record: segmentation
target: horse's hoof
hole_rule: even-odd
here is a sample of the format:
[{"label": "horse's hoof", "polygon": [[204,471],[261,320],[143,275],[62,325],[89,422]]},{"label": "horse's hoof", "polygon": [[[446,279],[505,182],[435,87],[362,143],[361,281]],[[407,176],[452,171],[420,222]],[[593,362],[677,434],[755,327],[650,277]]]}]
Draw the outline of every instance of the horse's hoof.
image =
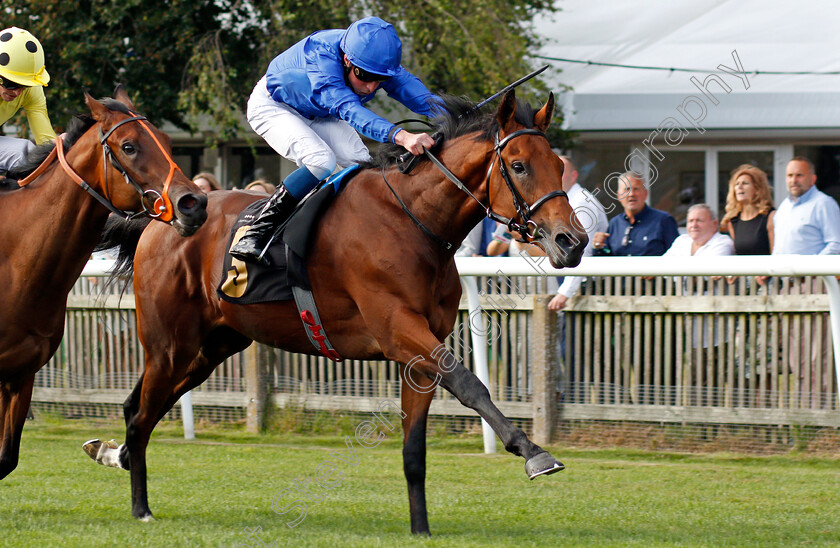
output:
[{"label": "horse's hoof", "polygon": [[122,468],[119,458],[119,446],[114,439],[104,442],[97,439],[87,441],[83,445],[83,450],[96,462],[105,466],[118,468]]},{"label": "horse's hoof", "polygon": [[525,464],[525,470],[531,480],[541,475],[546,475],[561,471],[566,467],[547,452],[541,452],[527,460]]},{"label": "horse's hoof", "polygon": [[153,522],[154,518],[152,514],[149,514],[139,518],[139,521],[146,523]]}]

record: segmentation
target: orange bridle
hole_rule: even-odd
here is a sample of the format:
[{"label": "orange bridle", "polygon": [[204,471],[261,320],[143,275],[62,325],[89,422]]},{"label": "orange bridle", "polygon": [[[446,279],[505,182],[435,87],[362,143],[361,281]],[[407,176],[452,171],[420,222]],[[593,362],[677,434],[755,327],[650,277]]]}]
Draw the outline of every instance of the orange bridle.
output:
[{"label": "orange bridle", "polygon": [[[78,185],[115,214],[127,219],[139,216],[144,214],[165,222],[170,222],[174,217],[174,209],[169,194],[169,188],[176,172],[182,172],[156,136],[143,116],[133,116],[117,123],[104,134],[99,128],[100,142],[103,148],[103,188],[106,192],[104,197],[94,190],[69,164],[66,158],[62,136],[57,137],[55,148],[40,166],[30,175],[18,182],[19,186],[25,186],[41,175],[57,156],[60,164],[67,175]],[[161,193],[152,189],[143,190],[121,165],[116,158],[107,140],[114,131],[122,125],[134,121],[138,122],[151,137],[169,164],[169,171]],[[108,197],[108,170],[109,164],[123,175],[127,183],[134,187],[142,197],[141,202],[143,208],[142,212],[131,214],[119,209],[111,203]],[[154,199],[152,212],[147,209],[145,199],[150,193]]]}]

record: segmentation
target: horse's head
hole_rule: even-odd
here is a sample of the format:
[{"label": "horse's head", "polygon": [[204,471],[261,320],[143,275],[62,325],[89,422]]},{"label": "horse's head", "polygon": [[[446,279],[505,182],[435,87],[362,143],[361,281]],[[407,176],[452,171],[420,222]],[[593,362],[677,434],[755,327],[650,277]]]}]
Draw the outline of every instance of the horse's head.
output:
[{"label": "horse's head", "polygon": [[102,160],[103,170],[98,182],[100,188],[96,189],[116,210],[131,211],[145,210],[150,216],[170,224],[183,236],[190,236],[206,221],[206,197],[183,173],[173,160],[169,138],[144,118],[138,115],[125,90],[119,85],[112,100],[98,101],[85,92],[85,101],[99,128],[99,139],[102,146]]},{"label": "horse's head", "polygon": [[575,214],[562,187],[563,163],[552,150],[544,133],[550,124],[554,108],[554,96],[550,94],[547,103],[534,114],[530,125],[516,112],[518,107],[513,89],[505,95],[496,116],[499,127],[494,148],[494,160],[488,172],[488,192],[493,212],[510,219],[509,227],[520,234],[521,240],[539,246],[555,268],[574,267],[579,263],[588,239]]}]

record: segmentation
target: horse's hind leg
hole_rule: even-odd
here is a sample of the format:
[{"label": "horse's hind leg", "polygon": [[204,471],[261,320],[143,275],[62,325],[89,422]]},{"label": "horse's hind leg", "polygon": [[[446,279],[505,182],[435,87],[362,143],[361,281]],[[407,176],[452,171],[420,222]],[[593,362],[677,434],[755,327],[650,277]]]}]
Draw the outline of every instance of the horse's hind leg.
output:
[{"label": "horse's hind leg", "polygon": [[17,466],[19,458],[20,441],[31,399],[34,382],[34,374],[18,382],[0,382],[0,480],[9,475]]},{"label": "horse's hind leg", "polygon": [[[104,442],[99,439],[91,439],[83,444],[83,450],[93,459],[100,464],[107,466],[121,468],[128,470],[130,467],[130,461],[126,444],[119,446],[113,441],[108,442]],[[123,404],[124,418],[127,427],[134,416],[138,413],[140,404],[140,398],[145,370],[141,374],[132,391]]]},{"label": "horse's hind leg", "polygon": [[435,391],[435,386],[431,380],[412,370],[406,372],[410,380],[402,380],[401,401],[404,414],[402,423],[404,432],[403,461],[405,475],[407,482],[410,508],[411,530],[413,534],[430,534],[427,513],[425,489],[426,465],[426,440],[428,411]]}]

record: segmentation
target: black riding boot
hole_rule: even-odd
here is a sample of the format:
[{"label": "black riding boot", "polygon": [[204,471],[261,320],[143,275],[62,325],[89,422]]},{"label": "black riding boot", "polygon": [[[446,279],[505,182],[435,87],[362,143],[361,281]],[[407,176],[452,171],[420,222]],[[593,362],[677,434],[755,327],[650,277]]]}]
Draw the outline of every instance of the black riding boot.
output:
[{"label": "black riding boot", "polygon": [[274,229],[286,219],[294,209],[298,202],[286,189],[282,184],[269,199],[246,233],[230,251],[231,255],[238,259],[249,262],[257,262]]}]

